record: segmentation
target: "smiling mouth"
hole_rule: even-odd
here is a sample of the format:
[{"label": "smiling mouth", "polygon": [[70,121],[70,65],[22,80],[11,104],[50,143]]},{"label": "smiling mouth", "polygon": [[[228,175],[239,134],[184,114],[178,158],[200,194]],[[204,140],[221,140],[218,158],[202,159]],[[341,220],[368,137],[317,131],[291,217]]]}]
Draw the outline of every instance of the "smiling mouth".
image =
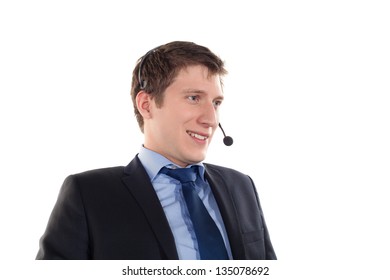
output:
[{"label": "smiling mouth", "polygon": [[187,134],[191,135],[190,136],[200,140],[204,140],[203,141],[209,138],[209,136],[201,135],[191,131],[187,131]]}]

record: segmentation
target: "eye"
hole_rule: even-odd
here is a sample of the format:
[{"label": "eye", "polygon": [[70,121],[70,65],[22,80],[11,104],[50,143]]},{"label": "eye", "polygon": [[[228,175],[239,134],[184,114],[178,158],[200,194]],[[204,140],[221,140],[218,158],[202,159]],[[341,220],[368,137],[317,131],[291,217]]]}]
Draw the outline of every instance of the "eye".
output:
[{"label": "eye", "polygon": [[192,95],[194,96],[190,96],[186,97],[189,98],[187,99],[194,103],[200,102],[199,101],[200,99],[198,95]]},{"label": "eye", "polygon": [[214,106],[217,107],[218,107],[222,104],[222,100],[215,100],[214,102]]}]

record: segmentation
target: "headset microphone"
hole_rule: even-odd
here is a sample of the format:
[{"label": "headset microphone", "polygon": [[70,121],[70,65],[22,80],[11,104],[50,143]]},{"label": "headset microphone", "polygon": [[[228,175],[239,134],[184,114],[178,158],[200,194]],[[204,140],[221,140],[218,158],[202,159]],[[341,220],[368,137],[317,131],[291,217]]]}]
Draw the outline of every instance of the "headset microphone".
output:
[{"label": "headset microphone", "polygon": [[226,136],[226,135],[220,123],[219,122],[219,126],[222,131],[222,132],[224,136],[223,141],[226,146],[231,146],[233,143],[233,138],[229,136]]}]

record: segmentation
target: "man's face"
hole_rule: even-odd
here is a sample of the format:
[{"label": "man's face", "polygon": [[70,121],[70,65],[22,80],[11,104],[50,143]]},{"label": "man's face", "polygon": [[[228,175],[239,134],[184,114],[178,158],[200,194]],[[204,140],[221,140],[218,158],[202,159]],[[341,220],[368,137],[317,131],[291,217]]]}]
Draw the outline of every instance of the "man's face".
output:
[{"label": "man's face", "polygon": [[218,75],[208,76],[208,69],[202,66],[190,66],[180,71],[170,86],[166,89],[162,106],[158,107],[152,99],[150,109],[150,118],[146,120],[145,127],[145,147],[161,154],[174,163],[182,167],[205,160],[207,150],[219,121],[218,112],[218,108],[223,99],[223,95],[221,87],[220,78]]}]

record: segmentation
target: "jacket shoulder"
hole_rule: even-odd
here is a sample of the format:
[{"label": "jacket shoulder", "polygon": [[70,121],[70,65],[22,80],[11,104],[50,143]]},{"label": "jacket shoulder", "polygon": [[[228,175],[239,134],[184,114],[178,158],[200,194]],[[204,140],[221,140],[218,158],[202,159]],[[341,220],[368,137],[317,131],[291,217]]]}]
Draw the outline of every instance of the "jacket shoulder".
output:
[{"label": "jacket shoulder", "polygon": [[86,190],[87,189],[92,188],[96,190],[98,188],[106,188],[112,186],[116,184],[120,184],[124,173],[124,166],[115,166],[117,167],[112,167],[96,169],[86,171],[70,175],[66,178],[64,182],[63,187],[74,187]]},{"label": "jacket shoulder", "polygon": [[111,167],[95,169],[69,175],[72,176],[80,178],[88,178],[97,176],[101,177],[102,176],[112,176],[119,175],[123,174],[124,170],[124,166],[118,166],[114,167]]}]

